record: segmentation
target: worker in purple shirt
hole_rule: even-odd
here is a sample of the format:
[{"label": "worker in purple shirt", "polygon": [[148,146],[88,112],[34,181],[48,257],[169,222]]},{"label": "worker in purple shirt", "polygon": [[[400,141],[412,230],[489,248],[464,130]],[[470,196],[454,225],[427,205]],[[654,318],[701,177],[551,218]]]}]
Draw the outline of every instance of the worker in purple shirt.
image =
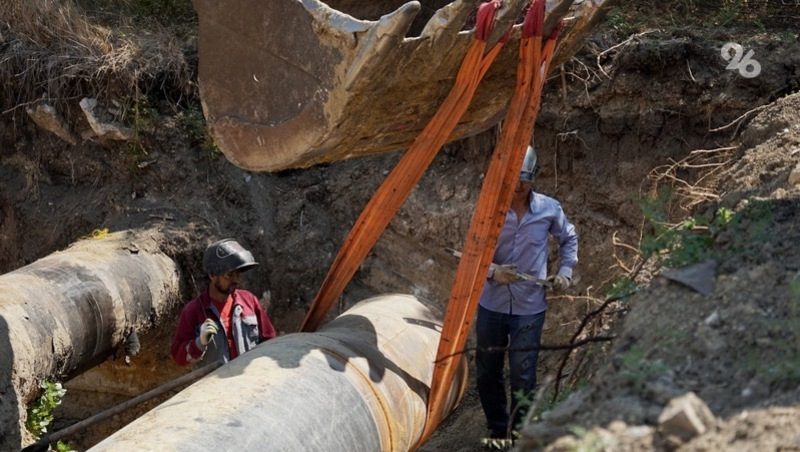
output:
[{"label": "worker in purple shirt", "polygon": [[[488,279],[480,299],[476,324],[477,346],[476,360],[478,392],[492,438],[508,438],[511,429],[516,429],[525,411],[518,406],[521,399],[531,400],[536,386],[538,351],[547,308],[546,287],[532,279],[546,280],[554,290],[560,291],[570,287],[573,269],[577,264],[578,238],[575,228],[568,220],[559,202],[552,198],[532,191],[532,186],[537,170],[537,155],[533,147],[528,146],[520,175],[504,225],[500,233]],[[548,277],[548,238],[550,234],[557,240],[560,259],[557,274]],[[505,348],[509,356],[509,374],[512,402],[510,412],[508,408],[504,370]],[[520,272],[536,278],[520,279]]]}]

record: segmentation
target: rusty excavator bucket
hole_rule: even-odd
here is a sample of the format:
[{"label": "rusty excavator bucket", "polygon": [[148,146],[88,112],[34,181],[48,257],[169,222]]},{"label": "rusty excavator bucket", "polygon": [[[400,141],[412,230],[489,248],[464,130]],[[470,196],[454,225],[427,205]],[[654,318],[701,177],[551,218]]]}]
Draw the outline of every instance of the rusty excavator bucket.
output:
[{"label": "rusty excavator bucket", "polygon": [[[442,1],[436,0],[411,1],[333,0],[326,3],[315,0],[193,0],[200,24],[199,51],[199,80],[204,112],[214,141],[230,161],[243,168],[256,171],[275,171],[407,148],[447,95],[472,36],[471,25],[479,2],[475,0]],[[514,27],[509,41],[480,86],[469,109],[449,139],[454,140],[481,132],[501,121],[514,86],[519,25]],[[554,1],[545,24],[551,26],[564,17],[566,28],[553,64],[568,60],[613,1]],[[505,0],[497,18],[495,42],[521,16],[528,0]]]}]

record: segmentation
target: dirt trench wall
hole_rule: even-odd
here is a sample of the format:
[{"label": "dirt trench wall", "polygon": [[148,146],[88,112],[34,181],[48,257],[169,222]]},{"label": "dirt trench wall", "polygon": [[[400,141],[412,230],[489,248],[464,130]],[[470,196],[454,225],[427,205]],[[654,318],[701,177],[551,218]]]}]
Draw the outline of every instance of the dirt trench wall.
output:
[{"label": "dirt trench wall", "polygon": [[[641,222],[640,200],[649,187],[643,181],[653,167],[684,157],[690,150],[728,146],[735,126],[715,133],[709,130],[725,125],[749,109],[770,101],[788,91],[800,87],[800,59],[795,51],[798,45],[782,47],[769,43],[757,52],[769,56],[763,63],[763,72],[757,83],[724,69],[725,62],[719,57],[719,48],[725,41],[704,41],[693,35],[655,35],[632,41],[601,61],[608,77],[595,70],[597,77],[587,84],[571,76],[596,61],[588,51],[566,66],[563,80],[557,71],[548,87],[536,129],[536,145],[539,149],[541,169],[535,188],[560,200],[581,234],[581,261],[578,268],[586,287],[591,284],[597,289],[615,263],[611,255],[610,236],[617,230],[621,239],[636,246]],[[417,290],[439,300],[446,298],[447,284],[424,283],[432,278],[442,280],[437,264],[455,262],[436,255],[434,245],[459,247],[466,230],[493,139],[491,132],[446,147],[415,191],[363,270],[367,280],[382,286],[393,279],[397,285],[415,281]],[[412,260],[415,265],[393,265],[394,256]],[[589,46],[605,45],[603,36],[595,37]],[[394,271],[387,279],[383,269]],[[687,66],[694,66],[690,76]]]},{"label": "dirt trench wall", "polygon": [[[0,168],[0,235],[0,270],[8,271],[67,244],[101,225],[113,229],[160,223],[185,229],[184,242],[199,250],[213,237],[236,236],[250,246],[263,265],[249,276],[247,282],[257,294],[271,288],[277,316],[291,316],[278,327],[288,331],[297,325],[296,312],[306,308],[353,220],[400,155],[392,154],[273,174],[254,174],[233,167],[216,154],[187,146],[175,118],[161,117],[152,137],[148,137],[146,154],[124,146],[108,148],[89,142],[71,150],[32,126],[24,133],[5,137]],[[718,52],[727,35],[711,41],[686,34],[652,35],[630,41],[599,60],[608,76],[602,76],[593,53],[587,51],[565,67],[566,99],[558,71],[550,81],[536,128],[542,168],[536,189],[559,198],[580,228],[584,253],[578,272],[593,283],[614,262],[607,253],[594,253],[617,228],[625,239],[633,239],[639,224],[637,193],[643,177],[653,166],[701,147],[726,145],[735,127],[714,134],[708,131],[798,85],[798,55],[778,42],[762,43],[757,55],[764,54],[763,73],[756,81],[726,70]],[[349,289],[353,292],[405,289],[438,303],[446,297],[455,261],[439,251],[446,246],[458,248],[467,228],[496,132],[491,131],[445,146]],[[198,257],[187,252],[185,265],[194,272],[189,291],[201,290],[204,284]],[[614,41],[599,34],[586,44],[590,48],[609,48]],[[571,75],[592,78],[586,84]]]}]

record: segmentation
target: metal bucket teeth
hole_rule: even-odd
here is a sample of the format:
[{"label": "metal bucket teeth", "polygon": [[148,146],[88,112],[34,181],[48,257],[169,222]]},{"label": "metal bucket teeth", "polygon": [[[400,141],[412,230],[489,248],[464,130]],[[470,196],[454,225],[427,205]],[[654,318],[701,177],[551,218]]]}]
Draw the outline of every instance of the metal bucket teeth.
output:
[{"label": "metal bucket teeth", "polygon": [[[193,0],[200,22],[199,55],[199,82],[204,111],[215,142],[229,160],[242,168],[258,171],[275,171],[407,148],[447,94],[473,33],[462,30],[479,4],[476,0],[457,0],[438,9],[419,30],[418,35],[409,37],[411,28],[423,8],[442,1],[408,2],[374,20],[360,20],[316,0]],[[501,119],[514,84],[517,49],[512,40],[490,70],[451,139],[457,139],[486,130]],[[587,20],[607,8],[610,2],[585,1],[564,13],[574,18],[576,37],[581,40],[596,21]],[[528,1],[506,0],[498,15],[498,28],[504,29],[518,17]],[[340,0],[351,15],[362,9],[373,15],[377,4],[385,2]],[[573,53],[579,45],[562,44],[564,48]],[[503,33],[499,31],[489,39],[498,39]]]}]

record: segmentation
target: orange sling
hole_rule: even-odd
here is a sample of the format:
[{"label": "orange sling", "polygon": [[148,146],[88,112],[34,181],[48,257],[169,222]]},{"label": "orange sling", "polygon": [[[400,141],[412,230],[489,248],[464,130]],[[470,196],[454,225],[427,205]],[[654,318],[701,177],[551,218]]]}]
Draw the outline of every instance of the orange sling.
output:
[{"label": "orange sling", "polygon": [[460,360],[460,351],[464,348],[492,258],[499,233],[502,228],[514,189],[517,183],[525,149],[530,140],[539,107],[542,89],[554,50],[559,28],[552,33],[542,50],[542,34],[544,14],[544,0],[534,0],[526,16],[520,46],[520,58],[517,71],[517,82],[500,136],[490,163],[465,242],[463,252],[447,307],[429,395],[426,425],[419,443],[427,439],[441,419],[450,386]]},{"label": "orange sling", "polygon": [[300,328],[301,331],[309,332],[317,329],[332,306],[341,295],[358,268],[424,173],[467,109],[481,79],[502,48],[503,40],[484,55],[487,39],[492,30],[495,12],[500,6],[500,0],[493,0],[480,5],[476,21],[475,37],[464,58],[451,91],[435,114],[370,200],[354,224],[332,264]]}]

